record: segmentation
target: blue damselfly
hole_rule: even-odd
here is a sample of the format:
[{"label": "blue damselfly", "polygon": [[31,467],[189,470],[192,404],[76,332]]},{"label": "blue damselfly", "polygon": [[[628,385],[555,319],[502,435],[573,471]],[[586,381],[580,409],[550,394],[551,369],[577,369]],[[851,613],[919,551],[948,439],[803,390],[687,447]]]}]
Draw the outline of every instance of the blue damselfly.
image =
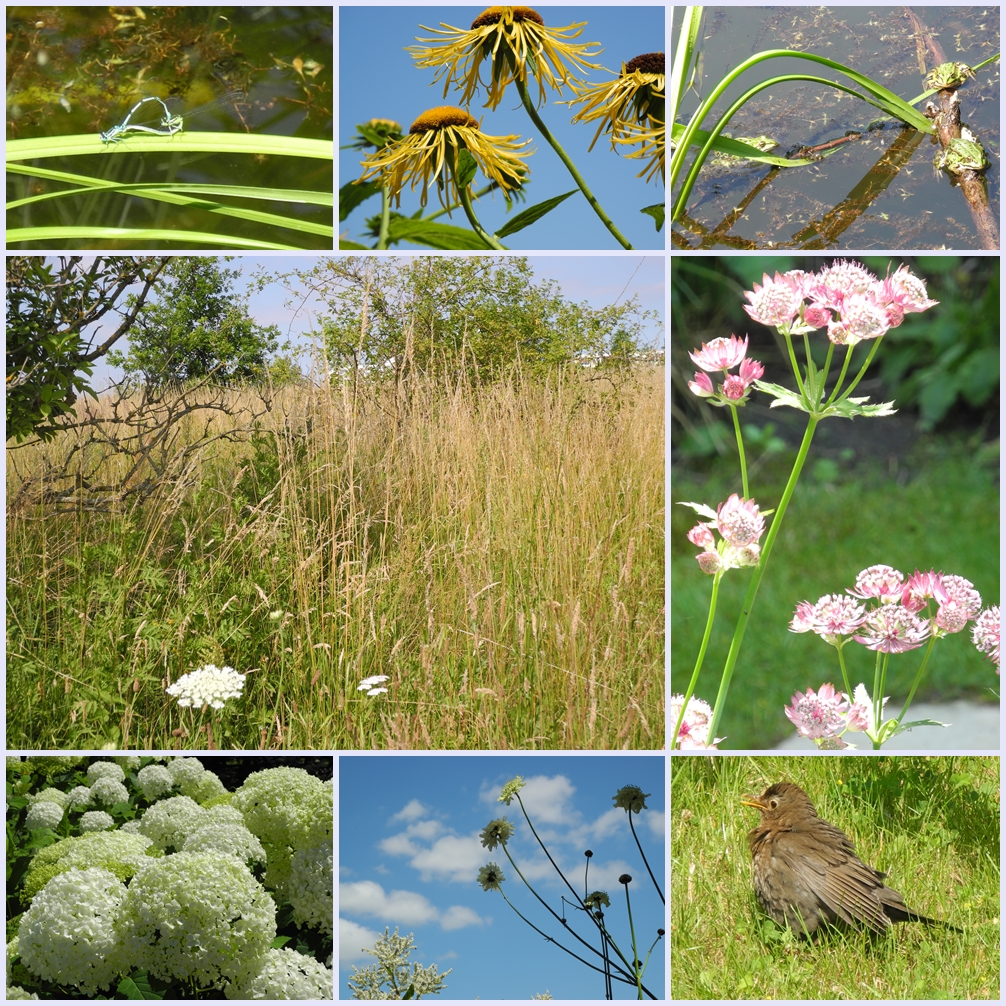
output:
[{"label": "blue damselfly", "polygon": [[[239,90],[232,90],[214,100],[182,113],[172,113],[162,99],[155,97],[148,97],[140,100],[129,112],[123,122],[100,134],[100,139],[105,143],[117,142],[129,133],[138,132],[160,135],[172,135],[182,130],[189,120],[205,113],[219,109],[228,109],[247,97],[246,92]],[[164,114],[156,126],[131,122],[132,117],[143,104],[152,101],[159,103]]]}]

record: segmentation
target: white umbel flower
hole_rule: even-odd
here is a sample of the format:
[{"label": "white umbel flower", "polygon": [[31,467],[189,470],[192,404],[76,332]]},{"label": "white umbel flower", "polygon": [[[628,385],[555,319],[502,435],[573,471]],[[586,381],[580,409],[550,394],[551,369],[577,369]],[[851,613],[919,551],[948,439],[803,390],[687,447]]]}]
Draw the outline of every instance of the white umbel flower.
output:
[{"label": "white umbel flower", "polygon": [[208,705],[215,709],[222,709],[229,698],[240,698],[245,682],[245,676],[230,667],[219,668],[211,664],[195,670],[184,675],[172,685],[167,687],[167,694],[177,698],[179,706],[191,706],[200,707]]}]

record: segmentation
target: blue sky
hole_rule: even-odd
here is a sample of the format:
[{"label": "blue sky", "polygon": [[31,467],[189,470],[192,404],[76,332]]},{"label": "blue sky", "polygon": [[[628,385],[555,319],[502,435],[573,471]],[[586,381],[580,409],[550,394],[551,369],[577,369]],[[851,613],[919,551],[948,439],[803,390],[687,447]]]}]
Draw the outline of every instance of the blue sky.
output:
[{"label": "blue sky", "polygon": [[[375,118],[394,118],[406,131],[419,114],[438,105],[459,103],[460,92],[443,95],[443,82],[432,86],[435,69],[417,69],[405,47],[416,44],[415,37],[437,37],[419,27],[438,28],[442,22],[465,30],[484,7],[447,5],[435,7],[341,7],[339,13],[340,78],[338,145],[349,144],[356,124]],[[575,97],[566,87],[561,95],[549,90],[538,114],[569,155],[608,214],[636,249],[663,249],[666,228],[658,233],[651,217],[640,214],[640,208],[664,201],[662,184],[635,177],[646,162],[617,155],[601,137],[589,155],[587,151],[598,123],[570,124],[571,108],[555,103]],[[549,27],[563,28],[574,23],[587,22],[576,43],[599,42],[604,48],[596,58],[587,58],[611,71],[589,70],[588,82],[608,81],[620,72],[621,63],[643,53],[665,50],[664,6],[535,7]],[[470,112],[480,120],[482,133],[499,136],[514,134],[533,141],[528,206],[578,187],[551,147],[543,139],[521,105],[515,89],[511,85],[495,112],[481,107],[486,100],[484,89],[472,101]],[[618,245],[578,192],[541,220],[503,241],[513,249],[617,249]],[[361,242],[365,219],[380,211],[379,197],[372,197],[340,224],[340,234]],[[504,199],[485,197],[475,207],[480,220],[490,230],[498,229],[506,219]],[[349,182],[361,175],[359,150],[339,150],[339,185]],[[414,194],[406,187],[399,211],[409,216],[418,209],[421,187]],[[452,222],[468,228],[463,212],[458,210]],[[435,190],[429,196],[430,209],[440,209]],[[537,82],[533,82],[529,93],[537,100]],[[476,177],[477,189],[486,183],[480,172]]]},{"label": "blue sky", "polygon": [[[621,253],[617,255],[528,256],[536,277],[556,281],[567,299],[576,302],[587,301],[592,307],[599,308],[616,301],[621,304],[636,294],[641,308],[658,311],[663,320],[665,275],[663,256]],[[289,339],[305,349],[310,345],[305,333],[318,326],[317,305],[309,299],[296,314],[286,303],[294,298],[295,291],[285,289],[280,282],[272,282],[260,291],[252,293],[249,313],[261,324],[277,324],[283,340]],[[242,275],[234,284],[235,291],[245,291],[252,276],[260,267],[273,273],[295,269],[308,270],[319,260],[315,257],[249,256],[235,257],[226,267],[241,271]],[[110,377],[122,374],[99,359],[92,384],[97,392],[107,387]],[[645,341],[664,344],[663,321],[646,325]],[[98,336],[106,338],[119,322],[118,315],[108,315]],[[123,338],[114,347],[125,353],[128,348],[128,342]],[[305,355],[303,364],[306,370],[309,362]]]},{"label": "blue sky", "polygon": [[[612,902],[606,918],[616,941],[628,958],[631,948],[624,890],[617,877],[628,872],[637,946],[643,957],[665,922],[664,910],[633,840],[625,811],[613,807],[612,797],[623,785],[638,785],[648,794],[647,810],[632,822],[657,880],[665,894],[664,763],[662,756],[592,755],[576,756],[495,755],[395,756],[340,756],[339,764],[340,997],[349,998],[350,963],[361,969],[376,959],[360,952],[388,927],[415,938],[414,961],[453,970],[439,999],[529,999],[548,990],[555,999],[604,999],[603,977],[548,943],[516,915],[497,891],[484,892],[476,881],[479,869],[490,861],[502,867],[508,899],[535,925],[592,960],[598,959],[567,935],[525,887],[500,847],[491,852],[482,847],[478,834],[491,820],[505,816],[517,828],[507,847],[520,869],[548,904],[562,914],[561,894],[570,895],[532,836],[516,799],[508,807],[496,801],[504,783],[520,774],[526,782],[520,796],[542,841],[575,889],[583,896],[585,849],[593,851],[587,888],[606,890]],[[666,939],[655,947],[643,982],[660,998],[664,993]],[[581,913],[566,907],[566,918],[582,917],[577,927],[583,937],[590,935]],[[634,988],[616,984],[615,998],[635,999]]]}]

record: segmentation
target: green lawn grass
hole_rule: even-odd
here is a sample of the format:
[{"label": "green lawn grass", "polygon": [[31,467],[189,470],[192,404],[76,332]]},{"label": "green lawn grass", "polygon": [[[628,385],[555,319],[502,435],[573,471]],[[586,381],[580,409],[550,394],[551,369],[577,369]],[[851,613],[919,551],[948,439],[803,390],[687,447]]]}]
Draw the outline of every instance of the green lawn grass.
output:
[{"label": "green lawn grass", "polygon": [[[675,756],[671,765],[672,920],[671,925],[672,999],[993,999],[999,999],[999,759],[991,757]],[[829,932],[814,943],[795,938],[763,914],[754,896],[747,833],[759,823],[758,812],[740,805],[741,796],[785,779],[806,790],[821,817],[847,832],[865,863],[888,873],[887,882],[919,913],[956,924],[964,933],[913,923],[897,924],[889,934],[872,940],[859,932]]]},{"label": "green lawn grass", "polygon": [[[794,730],[782,711],[795,691],[829,682],[843,688],[836,651],[813,633],[797,634],[787,631],[797,603],[831,593],[845,593],[862,569],[883,562],[907,574],[932,568],[971,579],[987,605],[999,603],[999,496],[995,470],[974,460],[958,445],[934,441],[905,460],[911,476],[900,479],[885,468],[863,466],[833,481],[814,478],[812,454],[790,506],[764,576],[731,683],[728,702],[717,734],[725,738],[721,749],[769,749]],[[689,682],[707,618],[712,578],[699,572],[686,532],[697,520],[691,508],[671,506],[672,693],[682,693]],[[999,681],[994,666],[973,647],[969,629],[936,642],[917,699],[966,696],[997,702]],[[736,620],[752,570],[731,570],[722,581],[715,625],[695,694],[713,705]],[[736,462],[705,480],[672,472],[672,501],[699,501],[715,507],[736,490]],[[887,680],[888,716],[898,715],[924,654],[924,648],[891,657]],[[779,460],[759,474],[750,491],[764,511],[777,505],[792,458]],[[844,648],[852,686],[863,681],[872,692],[875,654],[854,643]],[[853,733],[844,738],[862,748],[871,742]]]},{"label": "green lawn grass", "polygon": [[[231,414],[193,412],[172,429],[171,450],[183,452],[202,437],[222,437],[196,452],[148,501],[103,513],[45,501],[43,476],[98,464],[102,483],[127,486],[154,473],[113,453],[96,458],[84,432],[9,451],[7,553],[7,739],[14,749],[179,748],[661,748],[664,743],[664,625],[663,369],[647,367],[617,391],[579,371],[536,383],[520,376],[478,389],[460,380],[411,379],[407,384],[294,386],[277,395],[257,431],[226,438],[263,404],[250,389],[228,392]],[[178,708],[164,689],[183,674],[209,662],[248,674],[244,695],[219,713]],[[356,685],[375,674],[388,675],[388,693],[370,697]],[[104,404],[96,406],[96,422],[110,423]]]}]

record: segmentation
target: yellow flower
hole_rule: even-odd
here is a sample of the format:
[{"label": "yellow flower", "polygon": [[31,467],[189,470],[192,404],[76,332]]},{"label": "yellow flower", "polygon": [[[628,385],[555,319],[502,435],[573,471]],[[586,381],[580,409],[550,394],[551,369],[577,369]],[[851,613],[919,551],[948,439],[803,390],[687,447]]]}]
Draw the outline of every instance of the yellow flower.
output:
[{"label": "yellow flower", "polygon": [[[523,149],[531,140],[518,143],[516,135],[498,137],[481,134],[479,121],[463,109],[451,106],[441,106],[422,113],[412,124],[408,135],[367,156],[361,163],[365,169],[360,182],[377,175],[400,206],[400,192],[411,179],[411,189],[422,179],[421,205],[426,206],[428,188],[431,178],[436,178],[441,203],[445,205],[459,200],[456,178],[459,154],[463,149],[469,152],[485,176],[505,190],[520,188],[530,169],[521,161],[532,153]],[[444,199],[445,187],[449,196],[448,203]]]},{"label": "yellow flower", "polygon": [[501,101],[507,85],[516,79],[526,85],[529,70],[538,80],[540,93],[538,105],[544,101],[546,84],[557,91],[579,79],[571,75],[563,61],[564,56],[575,67],[598,69],[600,65],[587,62],[583,57],[596,55],[600,48],[593,52],[588,50],[599,43],[573,43],[569,40],[579,37],[586,22],[578,23],[559,29],[547,27],[539,13],[528,7],[492,6],[481,13],[467,31],[440,22],[443,30],[419,26],[445,38],[416,38],[427,46],[407,46],[418,68],[437,68],[434,83],[445,73],[444,92],[445,98],[452,83],[465,90],[460,102],[467,107],[481,83],[481,62],[491,57],[492,67],[486,107],[495,109]]},{"label": "yellow flower", "polygon": [[[621,74],[611,81],[574,87],[578,97],[564,103],[572,106],[583,103],[583,108],[573,117],[572,122],[601,120],[589,149],[592,149],[602,131],[611,131],[613,144],[621,138],[640,131],[637,127],[649,127],[664,122],[665,56],[662,51],[640,55],[623,64]],[[638,135],[634,140],[620,142],[638,142]]]},{"label": "yellow flower", "polygon": [[613,136],[612,143],[633,145],[640,144],[640,150],[626,155],[627,159],[648,158],[647,164],[637,177],[644,177],[648,183],[655,176],[656,170],[660,170],[661,180],[665,179],[665,148],[666,131],[664,122],[651,119],[646,127],[639,126],[634,127],[623,136]]}]

